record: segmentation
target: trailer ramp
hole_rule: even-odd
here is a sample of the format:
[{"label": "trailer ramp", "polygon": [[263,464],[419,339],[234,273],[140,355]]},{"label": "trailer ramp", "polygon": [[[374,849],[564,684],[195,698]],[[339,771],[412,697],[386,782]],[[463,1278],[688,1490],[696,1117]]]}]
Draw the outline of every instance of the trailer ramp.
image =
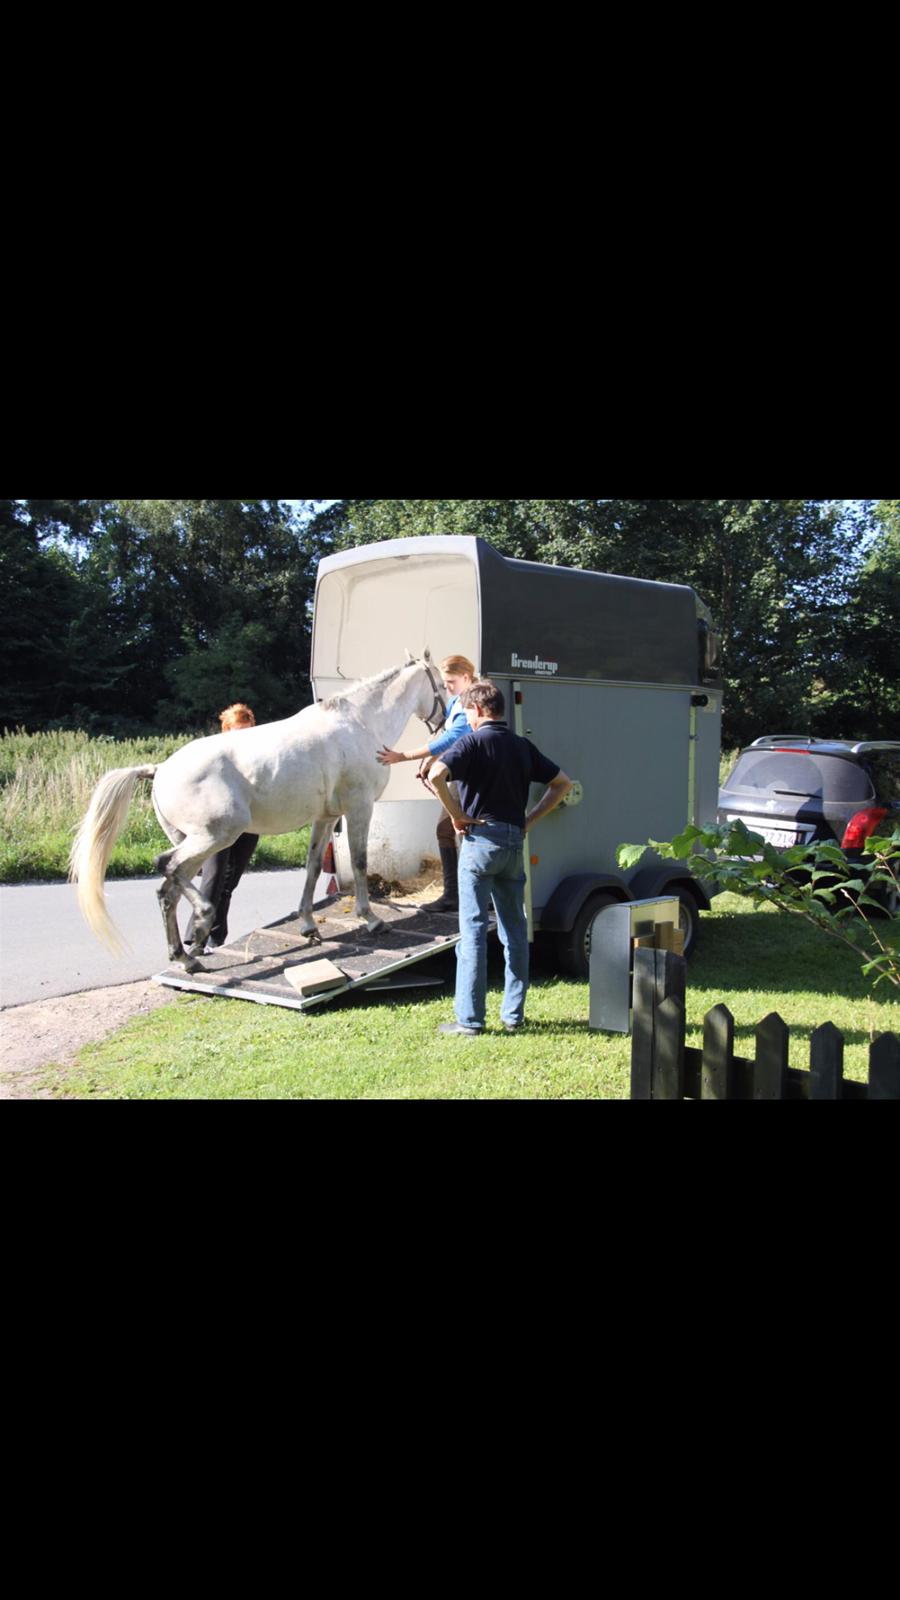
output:
[{"label": "trailer ramp", "polygon": [[[372,906],[386,926],[374,935],[368,934],[364,923],[354,915],[352,899],[337,893],[314,904],[312,911],[322,942],[312,945],[300,929],[299,917],[292,914],[204,957],[202,970],[189,974],[176,965],[152,976],[155,983],[202,994],[217,995],[304,1010],[361,987],[409,987],[440,980],[407,974],[410,967],[441,950],[454,948],[460,937],[456,915],[430,912],[427,903],[372,901]],[[344,984],[304,998],[285,976],[285,970],[324,959],[330,960],[346,975]]]}]

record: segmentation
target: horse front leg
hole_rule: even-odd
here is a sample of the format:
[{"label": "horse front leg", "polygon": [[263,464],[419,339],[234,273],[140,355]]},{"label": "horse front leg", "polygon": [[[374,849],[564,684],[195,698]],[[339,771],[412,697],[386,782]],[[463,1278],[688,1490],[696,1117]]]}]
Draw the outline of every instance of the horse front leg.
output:
[{"label": "horse front leg", "polygon": [[354,877],[357,915],[365,919],[368,932],[374,934],[383,929],[386,924],[372,911],[369,900],[367,881],[367,849],[372,810],[371,806],[364,812],[347,813],[348,840]]},{"label": "horse front leg", "polygon": [[302,931],[309,939],[310,943],[321,943],[321,937],[311,913],[316,884],[321,871],[325,851],[332,835],[337,817],[315,820],[311,827],[310,840],[306,868],[306,876],[298,910]]}]

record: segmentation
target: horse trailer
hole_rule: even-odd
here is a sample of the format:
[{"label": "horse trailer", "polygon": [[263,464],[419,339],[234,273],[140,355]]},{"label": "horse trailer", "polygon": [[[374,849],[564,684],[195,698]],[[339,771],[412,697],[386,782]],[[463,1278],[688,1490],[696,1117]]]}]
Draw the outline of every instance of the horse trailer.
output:
[{"label": "horse trailer", "polygon": [[[678,896],[687,952],[696,939],[699,910],[709,908],[710,888],[678,864],[649,854],[631,871],[619,871],[615,855],[619,843],[671,838],[689,824],[714,824],[717,812],[722,690],[718,638],[709,610],[691,587],[506,558],[479,537],[435,536],[385,541],[342,551],[319,563],[314,604],[311,675],[316,700],[324,700],[402,660],[405,648],[420,658],[427,648],[436,664],[450,654],[465,654],[504,691],[509,726],[528,737],[576,782],[566,802],[539,824],[526,840],[526,905],[530,931],[554,939],[563,969],[587,977],[590,924],[603,905],[666,894]],[[435,831],[441,804],[416,780],[414,763],[392,765],[388,786],[375,806],[369,838],[369,869],[389,881],[415,876],[436,853]],[[353,882],[345,833],[335,839],[338,884]],[[399,747],[423,744],[427,732],[414,719],[399,740]]]}]

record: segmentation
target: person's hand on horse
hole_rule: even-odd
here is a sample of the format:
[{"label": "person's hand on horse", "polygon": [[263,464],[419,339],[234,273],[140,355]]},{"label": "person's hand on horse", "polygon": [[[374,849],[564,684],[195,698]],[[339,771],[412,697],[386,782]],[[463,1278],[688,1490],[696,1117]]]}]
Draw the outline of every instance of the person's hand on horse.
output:
[{"label": "person's hand on horse", "polygon": [[385,746],[381,750],[376,752],[376,758],[379,763],[383,765],[389,765],[398,763],[404,761],[406,758],[403,753]]}]

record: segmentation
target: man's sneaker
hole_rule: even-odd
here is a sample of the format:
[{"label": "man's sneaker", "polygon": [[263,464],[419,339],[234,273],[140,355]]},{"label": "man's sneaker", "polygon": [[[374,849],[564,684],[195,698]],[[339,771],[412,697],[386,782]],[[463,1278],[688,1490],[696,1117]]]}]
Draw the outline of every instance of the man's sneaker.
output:
[{"label": "man's sneaker", "polygon": [[516,1033],[524,1030],[524,1019],[518,1023],[513,1023],[503,1022],[502,1026],[505,1032],[510,1033]]},{"label": "man's sneaker", "polygon": [[465,1027],[457,1022],[446,1023],[439,1026],[438,1033],[444,1036],[480,1036],[483,1032],[483,1028],[471,1028]]}]

